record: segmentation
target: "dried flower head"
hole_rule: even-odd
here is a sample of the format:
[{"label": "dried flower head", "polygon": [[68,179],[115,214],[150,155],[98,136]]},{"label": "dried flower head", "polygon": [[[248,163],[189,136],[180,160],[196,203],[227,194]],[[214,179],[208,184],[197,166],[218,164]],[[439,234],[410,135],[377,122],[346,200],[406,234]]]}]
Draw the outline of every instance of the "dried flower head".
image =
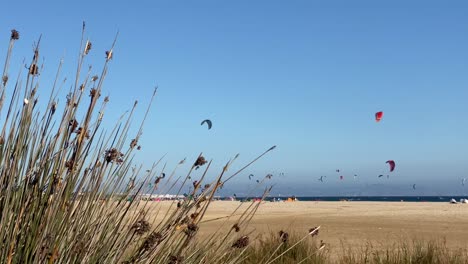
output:
[{"label": "dried flower head", "polygon": [[239,227],[238,223],[236,223],[232,226],[232,230],[233,228],[235,232],[239,232],[240,231],[240,227]]},{"label": "dried flower head", "polygon": [[280,239],[283,243],[286,243],[287,242],[289,238],[289,234],[288,233],[283,231],[282,229],[279,233]]},{"label": "dried flower head", "polygon": [[38,67],[37,65],[33,63],[33,64],[30,65],[29,70],[29,74],[33,75],[37,75],[38,73]]},{"label": "dried flower head", "polygon": [[3,85],[5,86],[8,81],[9,77],[6,75],[5,74],[2,78]]},{"label": "dried flower head", "polygon": [[326,243],[322,240],[320,240],[320,247],[318,248],[322,248],[325,247]]},{"label": "dried flower head", "polygon": [[92,43],[88,40],[86,43],[84,53],[86,55],[88,54],[92,47]]},{"label": "dried flower head", "polygon": [[161,179],[160,177],[157,177],[154,183],[155,185],[159,184],[159,183]]},{"label": "dried flower head", "polygon": [[76,120],[77,119],[73,119],[69,121],[69,127],[71,127],[71,131],[75,131],[79,124]]},{"label": "dried flower head", "polygon": [[[84,128],[80,127],[74,132],[78,135],[80,135],[82,133],[83,129]],[[90,138],[90,131],[88,131],[90,130],[86,131],[85,138],[88,139]]]},{"label": "dried flower head", "polygon": [[53,102],[51,106],[51,110],[52,114],[54,114],[56,110],[57,106],[57,103],[55,102]]},{"label": "dried flower head", "polygon": [[204,187],[204,189],[206,189],[210,188],[210,184],[205,184]]},{"label": "dried flower head", "polygon": [[111,49],[110,51],[107,51],[105,52],[106,56],[106,60],[111,60],[113,57],[113,52]]},{"label": "dried flower head", "polygon": [[137,150],[141,150],[141,145],[138,145],[137,148]]},{"label": "dried flower head", "polygon": [[181,208],[182,207],[182,203],[179,201],[178,200],[177,207],[177,208]]},{"label": "dried flower head", "polygon": [[138,235],[142,235],[150,230],[150,224],[145,220],[141,219],[141,220],[136,221],[131,227],[132,230]]},{"label": "dried flower head", "polygon": [[72,159],[67,161],[66,160],[65,166],[68,170],[69,172],[73,170],[74,164],[74,160]]},{"label": "dried flower head", "polygon": [[130,144],[130,148],[132,148],[133,149],[136,145],[137,147],[137,143],[138,145],[137,139],[132,139]]},{"label": "dried flower head", "polygon": [[95,75],[90,79],[94,82],[97,81],[99,77],[96,75]]},{"label": "dried flower head", "polygon": [[4,138],[0,136],[0,145],[3,145],[5,142]]},{"label": "dried flower head", "polygon": [[235,248],[243,248],[247,246],[248,246],[249,242],[249,237],[247,236],[243,236],[237,240],[233,243],[232,247]]},{"label": "dried flower head", "polygon": [[105,154],[105,158],[107,163],[112,162],[114,162],[118,164],[122,163],[123,161],[122,157],[125,155],[119,151],[115,148],[113,148],[109,150],[106,150]]},{"label": "dried flower head", "polygon": [[154,230],[145,240],[143,244],[142,243],[142,247],[144,251],[148,251],[159,244],[163,239],[162,235],[158,232],[154,232]]},{"label": "dried flower head", "polygon": [[195,235],[198,230],[198,227],[195,223],[191,223],[187,225],[187,227],[184,232],[185,232],[185,234],[189,237],[193,237]]},{"label": "dried flower head", "polygon": [[109,96],[107,96],[104,98],[104,102],[109,102]]},{"label": "dried flower head", "polygon": [[18,40],[19,38],[19,32],[17,30],[13,29],[11,31],[11,39],[14,40]]},{"label": "dried flower head", "polygon": [[318,235],[319,234],[319,230],[318,227],[312,227],[314,228],[310,228],[309,231],[310,235],[313,237]]},{"label": "dried flower head", "polygon": [[193,213],[190,215],[190,217],[193,221],[194,220],[198,217],[199,213],[197,212]]},{"label": "dried flower head", "polygon": [[95,96],[100,97],[101,95],[100,91],[98,94],[98,90],[96,88],[92,88],[90,91],[90,97],[94,98]]},{"label": "dried flower head", "polygon": [[180,256],[172,256],[174,255],[170,256],[169,260],[169,264],[179,264],[183,263],[184,257]]},{"label": "dried flower head", "polygon": [[200,158],[199,156],[194,164],[195,168],[196,167],[195,169],[197,169],[201,166],[202,166],[207,163],[207,162],[203,156],[200,156]]},{"label": "dried flower head", "polygon": [[34,177],[30,179],[29,184],[30,186],[34,186],[39,182],[39,178],[36,176],[34,176]]},{"label": "dried flower head", "polygon": [[194,180],[196,181],[193,181],[193,187],[196,189],[197,188],[199,184],[198,181]]}]

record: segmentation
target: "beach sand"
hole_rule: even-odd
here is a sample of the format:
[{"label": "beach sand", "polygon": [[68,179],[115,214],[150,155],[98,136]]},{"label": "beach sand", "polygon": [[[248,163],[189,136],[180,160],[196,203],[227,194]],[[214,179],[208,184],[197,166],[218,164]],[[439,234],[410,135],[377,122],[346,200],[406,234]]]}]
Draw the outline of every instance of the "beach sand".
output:
[{"label": "beach sand", "polygon": [[[324,240],[331,248],[340,248],[343,241],[346,247],[356,248],[365,246],[367,242],[372,242],[373,246],[380,247],[386,247],[392,244],[413,239],[432,240],[430,239],[446,240],[447,245],[452,248],[468,247],[468,204],[457,204],[421,202],[304,202],[262,202],[257,212],[250,223],[250,229],[244,231],[253,231],[259,234],[266,232],[272,232],[276,233],[283,230],[291,233],[295,232],[305,234],[311,227],[322,226],[317,240]],[[214,201],[204,218],[205,223],[201,225],[200,232],[202,236],[215,231],[225,220],[208,221],[216,218],[226,216],[235,210],[241,202]],[[234,216],[224,227],[229,229],[236,221]],[[243,203],[237,215],[241,213],[250,203]]]}]

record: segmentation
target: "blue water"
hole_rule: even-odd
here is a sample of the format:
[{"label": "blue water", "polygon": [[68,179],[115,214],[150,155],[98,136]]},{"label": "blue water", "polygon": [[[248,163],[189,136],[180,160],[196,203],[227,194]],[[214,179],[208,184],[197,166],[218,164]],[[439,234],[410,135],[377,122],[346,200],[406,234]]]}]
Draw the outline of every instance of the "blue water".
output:
[{"label": "blue water", "polygon": [[[359,197],[353,196],[321,196],[313,197],[309,196],[307,197],[295,197],[300,201],[340,201],[344,200],[351,201],[364,201],[387,202],[398,202],[402,201],[409,202],[449,202],[452,198],[459,202],[463,198],[468,198],[468,197],[464,196],[363,196]],[[268,197],[264,200],[271,201],[274,199],[272,198],[284,200],[288,198],[283,196],[281,197]]]}]

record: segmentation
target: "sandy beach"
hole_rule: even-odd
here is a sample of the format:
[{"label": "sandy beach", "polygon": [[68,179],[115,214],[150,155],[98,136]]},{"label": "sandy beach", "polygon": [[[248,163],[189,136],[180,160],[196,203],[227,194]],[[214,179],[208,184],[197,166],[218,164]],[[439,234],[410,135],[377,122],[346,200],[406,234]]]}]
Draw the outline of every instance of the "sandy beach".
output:
[{"label": "sandy beach", "polygon": [[[259,234],[266,232],[276,232],[283,230],[290,232],[306,233],[309,228],[321,225],[319,240],[323,240],[333,248],[340,247],[342,242],[353,248],[363,246],[368,242],[372,242],[374,246],[387,246],[407,239],[431,239],[446,240],[447,246],[456,248],[468,246],[468,204],[459,204],[420,202],[297,202],[283,202],[279,203],[263,202],[250,224],[250,229]],[[229,215],[242,203],[238,202],[214,201],[206,214],[204,221]],[[226,220],[213,220],[203,224],[200,229],[201,235],[214,232],[219,225]],[[238,215],[247,207],[251,203],[243,203]],[[225,226],[228,227],[237,221],[235,217]]]}]

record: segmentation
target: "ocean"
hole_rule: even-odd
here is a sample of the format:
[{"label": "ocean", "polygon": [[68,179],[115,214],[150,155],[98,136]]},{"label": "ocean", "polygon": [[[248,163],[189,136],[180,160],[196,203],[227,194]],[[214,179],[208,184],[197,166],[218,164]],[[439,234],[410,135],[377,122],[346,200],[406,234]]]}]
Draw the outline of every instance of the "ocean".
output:
[{"label": "ocean", "polygon": [[[468,196],[314,196],[306,196],[302,197],[295,197],[300,201],[341,201],[345,200],[350,201],[364,201],[387,202],[398,202],[402,201],[409,202],[449,202],[453,198],[458,202],[462,199],[468,198]],[[289,197],[280,196],[282,197],[267,197],[265,200],[269,201],[281,199],[281,200],[285,200]],[[239,200],[244,198],[238,197]]]}]

